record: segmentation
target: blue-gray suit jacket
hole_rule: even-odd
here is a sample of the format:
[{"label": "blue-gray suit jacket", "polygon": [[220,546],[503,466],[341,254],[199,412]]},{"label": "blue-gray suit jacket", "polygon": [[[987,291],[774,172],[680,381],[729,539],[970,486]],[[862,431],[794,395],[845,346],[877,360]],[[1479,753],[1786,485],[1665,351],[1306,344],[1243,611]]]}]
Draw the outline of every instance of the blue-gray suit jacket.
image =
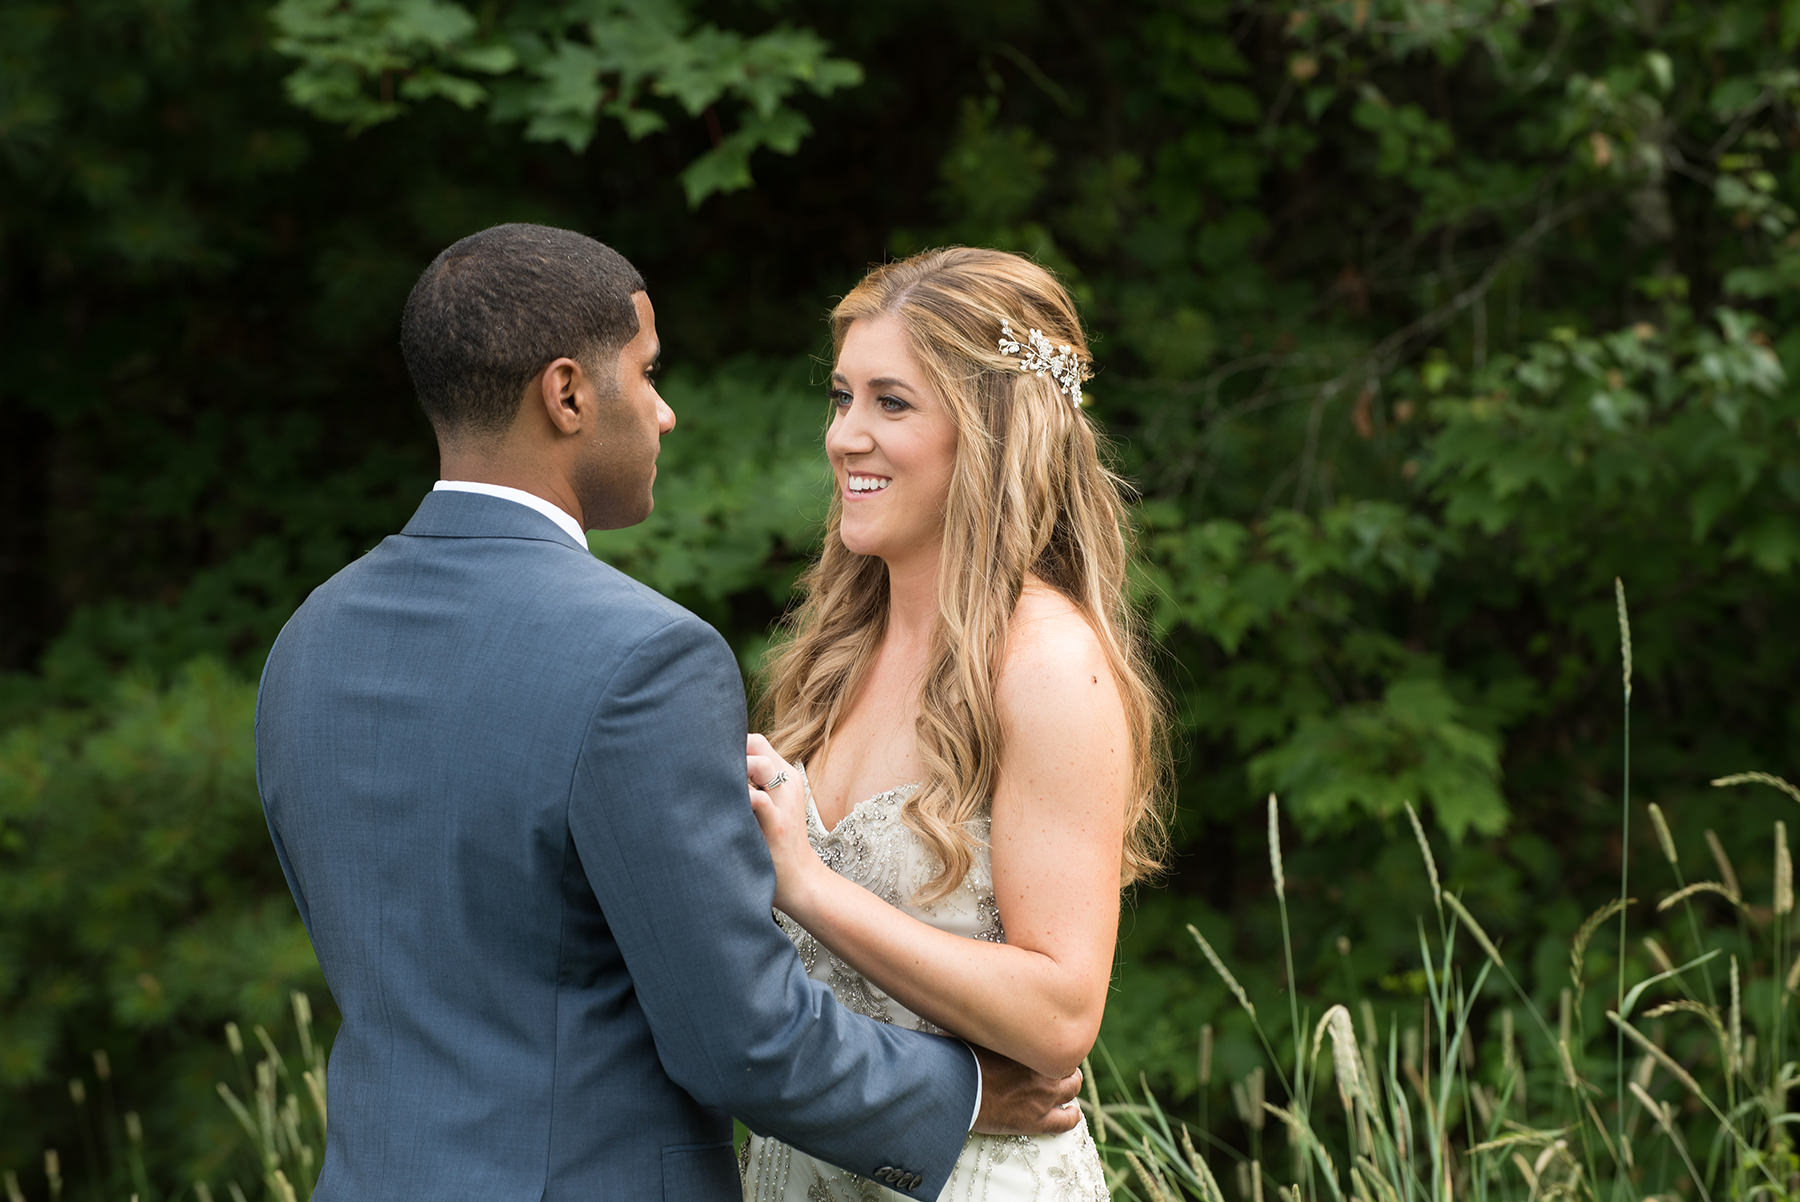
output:
[{"label": "blue-gray suit jacket", "polygon": [[938,1193],[964,1140],[977,1089],[975,1062],[962,1044],[883,1026],[845,1011],[805,971],[770,917],[773,870],[746,800],[742,681],[724,640],[695,616],[597,560],[546,517],[504,498],[434,491],[405,528],[315,590],[282,631],[265,668],[257,716],[258,781],[277,853],[343,1019],[328,1066],[329,1136],[317,1202],[738,1199],[729,1117],[923,1199]]}]

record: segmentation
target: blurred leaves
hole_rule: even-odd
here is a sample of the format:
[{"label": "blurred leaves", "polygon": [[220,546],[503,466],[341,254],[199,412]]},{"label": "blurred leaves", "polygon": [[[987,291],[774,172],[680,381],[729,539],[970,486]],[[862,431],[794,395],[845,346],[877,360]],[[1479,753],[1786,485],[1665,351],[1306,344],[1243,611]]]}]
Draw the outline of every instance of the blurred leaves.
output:
[{"label": "blurred leaves", "polygon": [[[830,56],[826,42],[812,31],[782,25],[753,37],[694,22],[681,0],[591,0],[575,5],[518,5],[477,16],[455,0],[279,0],[270,11],[278,50],[296,61],[286,80],[288,96],[302,109],[355,131],[400,117],[410,104],[442,98],[463,109],[485,108],[495,122],[521,122],[526,139],[562,143],[577,154],[588,147],[602,118],[617,122],[633,140],[669,129],[671,108],[690,119],[707,116],[713,143],[680,173],[689,203],[751,186],[750,161],[758,149],[791,155],[812,125],[789,101],[803,90],[822,97],[863,81],[858,64]],[[723,114],[733,112],[736,124],[726,132]]]},{"label": "blurred leaves", "polygon": [[[0,735],[0,1003],[0,1091],[13,1100],[56,1096],[72,1061],[102,1049],[116,1069],[153,1081],[225,1075],[228,1064],[216,1035],[229,1019],[266,1020],[280,1014],[292,988],[320,991],[323,983],[277,866],[273,868],[254,778],[252,727],[255,686],[212,660],[197,660],[179,671],[165,689],[145,679],[122,680],[101,705],[78,710],[50,709]],[[169,1101],[150,1117],[160,1157],[202,1167],[221,1154],[206,1136],[225,1127],[211,1111],[210,1088]],[[12,1127],[0,1149],[16,1165],[35,1155],[29,1124]]]},{"label": "blurred leaves", "polygon": [[786,608],[795,575],[822,528],[832,486],[820,447],[827,414],[823,386],[815,381],[816,364],[743,358],[727,361],[705,375],[673,371],[659,389],[677,416],[677,430],[665,438],[659,458],[654,510],[645,522],[626,529],[589,533],[590,545],[601,559],[677,600],[733,636],[748,675],[755,673],[771,620]]},{"label": "blurred leaves", "polygon": [[[56,1129],[49,1091],[92,1044],[163,1040],[185,1064],[237,958],[239,980],[289,981],[308,959],[223,737],[276,629],[307,589],[401,522],[431,479],[430,443],[392,344],[411,277],[448,241],[498,220],[542,220],[596,232],[646,270],[680,425],[664,442],[656,511],[640,528],[594,535],[594,550],[717,623],[753,667],[824,512],[819,318],[873,261],[960,241],[1026,251],[1064,276],[1092,328],[1091,408],[1140,494],[1136,579],[1178,710],[1181,804],[1172,877],[1130,914],[1106,1034],[1115,1055],[1187,1098],[1198,1024],[1218,1020],[1220,1074],[1246,1071],[1256,1052],[1194,960],[1188,921],[1232,955],[1257,996],[1348,975],[1399,1005],[1415,1002],[1413,907],[1395,902],[1397,807],[1418,805],[1451,883],[1509,950],[1560,980],[1582,894],[1617,880],[1615,576],[1631,589],[1636,665],[1634,783],[1694,845],[1708,822],[1743,865],[1752,822],[1719,821],[1704,780],[1739,765],[1784,763],[1800,729],[1800,383],[1798,6],[1746,0],[1615,5],[1593,0],[1173,0],[1118,12],[1021,0],[983,7],[910,0],[855,11],[799,0],[480,5],[433,0],[284,1],[270,8],[128,0],[81,8],[20,0],[0,13],[0,444],[16,456],[0,474],[0,648],[17,671],[0,679],[7,795],[0,859],[34,890],[0,965],[0,1067]],[[1319,933],[1286,982],[1269,955],[1257,807],[1273,788],[1297,834],[1288,875],[1300,928]],[[202,832],[180,807],[234,806],[244,844]],[[217,885],[227,914],[204,918],[191,880],[147,882],[139,862]],[[176,935],[149,937],[130,898]],[[793,156],[780,173],[754,168],[768,150]]]}]

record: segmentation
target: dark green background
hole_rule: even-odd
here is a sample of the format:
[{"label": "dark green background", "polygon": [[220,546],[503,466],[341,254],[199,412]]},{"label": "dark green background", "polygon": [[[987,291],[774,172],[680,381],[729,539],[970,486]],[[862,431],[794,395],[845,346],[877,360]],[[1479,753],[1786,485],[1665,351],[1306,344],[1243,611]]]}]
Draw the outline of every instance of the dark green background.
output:
[{"label": "dark green background", "polygon": [[[1741,768],[1794,772],[1800,621],[1800,362],[1797,0],[1202,2],[751,2],[467,6],[471,30],[435,45],[447,3],[278,4],[287,21],[361,13],[344,46],[395,34],[386,68],[333,76],[363,108],[291,95],[269,7],[218,0],[13,1],[0,10],[0,1004],[0,1160],[33,1181],[46,1143],[95,1183],[111,1172],[104,1149],[87,1155],[66,1084],[108,1049],[116,1108],[141,1110],[158,1188],[245,1170],[216,1097],[225,1020],[279,1022],[293,986],[330,1010],[267,842],[254,790],[249,725],[257,668],[280,623],[310,588],[404,520],[435,475],[432,445],[397,356],[397,312],[418,269],[455,237],[500,220],[540,220],[586,230],[626,252],[650,281],[679,428],[666,440],[655,515],[639,529],[594,537],[596,551],[717,623],[752,667],[823,513],[823,313],[875,261],[960,241],[1029,252],[1065,274],[1095,334],[1091,409],[1141,493],[1142,597],[1180,719],[1179,854],[1165,883],[1135,894],[1104,1039],[1121,1064],[1185,1109],[1194,1104],[1199,1024],[1219,1023],[1219,1076],[1244,1073],[1260,1053],[1184,928],[1195,922],[1285,1027],[1262,799],[1281,796],[1302,993],[1312,1014],[1351,992],[1417,1006],[1415,914],[1427,895],[1401,805],[1420,808],[1447,878],[1547,997],[1564,981],[1569,933],[1618,887],[1621,851],[1659,863],[1640,811],[1621,842],[1621,666],[1614,578],[1630,595],[1633,641],[1633,795],[1667,811],[1690,879],[1718,875],[1701,833],[1714,829],[1754,905],[1767,906],[1775,792],[1711,791],[1708,779]],[[531,136],[570,78],[537,65],[625,30],[674,55],[634,95],[665,127],[633,141],[615,113],[553,142]],[[788,27],[824,39],[790,48],[793,79],[824,69],[834,90],[755,91],[781,72],[707,37]],[[771,112],[786,135],[744,157],[755,182],[689,200],[697,165]],[[358,123],[415,81],[462,78],[489,90],[401,103],[378,124]],[[457,56],[502,44],[516,65],[483,75]],[[625,80],[598,68],[596,96],[625,96]]]}]

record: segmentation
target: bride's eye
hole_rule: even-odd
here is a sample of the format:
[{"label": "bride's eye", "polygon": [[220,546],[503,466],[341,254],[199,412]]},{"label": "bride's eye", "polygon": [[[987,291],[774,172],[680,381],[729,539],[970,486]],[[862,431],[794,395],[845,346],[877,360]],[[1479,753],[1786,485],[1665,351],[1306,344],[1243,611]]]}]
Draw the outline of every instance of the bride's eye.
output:
[{"label": "bride's eye", "polygon": [[827,393],[828,403],[835,409],[841,409],[846,407],[851,403],[852,395],[847,389],[831,389]]}]

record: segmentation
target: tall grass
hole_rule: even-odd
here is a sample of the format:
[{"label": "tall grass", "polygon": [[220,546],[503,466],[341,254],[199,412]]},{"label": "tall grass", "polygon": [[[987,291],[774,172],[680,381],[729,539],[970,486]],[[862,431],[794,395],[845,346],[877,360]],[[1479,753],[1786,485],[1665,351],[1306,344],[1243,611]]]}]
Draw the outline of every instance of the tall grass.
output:
[{"label": "tall grass", "polygon": [[[249,1044],[237,1024],[227,1024],[224,1035],[238,1070],[237,1084],[217,1083],[219,1098],[236,1119],[244,1140],[240,1148],[257,1166],[249,1188],[232,1179],[223,1183],[223,1196],[234,1202],[306,1202],[322,1165],[325,1128],[325,1049],[315,1041],[310,1000],[297,992],[291,997],[298,1056],[285,1053],[264,1026],[254,1026]],[[70,1080],[70,1097],[81,1116],[82,1147],[72,1161],[56,1149],[46,1150],[41,1168],[44,1195],[51,1202],[128,1198],[133,1202],[218,1202],[219,1195],[205,1179],[168,1193],[157,1190],[147,1171],[142,1125],[136,1112],[118,1113],[113,1099],[112,1072],[104,1051],[94,1053],[95,1080],[92,1086],[84,1077]],[[0,1171],[6,1202],[32,1202],[17,1170]]]},{"label": "tall grass", "polygon": [[[1250,1149],[1233,1148],[1173,1118],[1141,1082],[1132,1088],[1100,1052],[1113,1097],[1091,1091],[1087,1105],[1107,1162],[1114,1199],[1146,1202],[1237,1197],[1259,1202],[1508,1202],[1697,1199],[1800,1200],[1800,1168],[1791,1093],[1800,1083],[1788,1019],[1800,973],[1790,935],[1795,890],[1785,822],[1774,823],[1773,886],[1766,908],[1747,902],[1718,840],[1706,832],[1719,879],[1687,880],[1679,848],[1659,807],[1646,808],[1672,879],[1654,911],[1677,919],[1689,945],[1679,963],[1653,933],[1641,940],[1651,970],[1628,980],[1628,920],[1633,912],[1629,858],[1630,628],[1622,585],[1617,590],[1623,669],[1622,860],[1618,895],[1594,911],[1569,938],[1569,979],[1551,1016],[1539,1005],[1475,915],[1443,883],[1423,826],[1407,806],[1433,905],[1417,922],[1424,1003],[1416,1019],[1379,1025],[1370,998],[1328,1004],[1307,1037],[1298,1002],[1290,996],[1292,1047],[1278,1057],[1250,996],[1196,927],[1189,932],[1255,1030],[1283,1096],[1260,1101],[1260,1115],[1286,1138],[1267,1148],[1254,1121]],[[1604,1032],[1587,1032],[1582,1019],[1591,941],[1616,920],[1619,948]],[[1289,982],[1293,957],[1275,800],[1270,798],[1269,849]],[[1733,908],[1739,928],[1708,943],[1695,902],[1718,898]],[[1767,785],[1800,802],[1800,788],[1764,772],[1713,780],[1717,787]]]}]

